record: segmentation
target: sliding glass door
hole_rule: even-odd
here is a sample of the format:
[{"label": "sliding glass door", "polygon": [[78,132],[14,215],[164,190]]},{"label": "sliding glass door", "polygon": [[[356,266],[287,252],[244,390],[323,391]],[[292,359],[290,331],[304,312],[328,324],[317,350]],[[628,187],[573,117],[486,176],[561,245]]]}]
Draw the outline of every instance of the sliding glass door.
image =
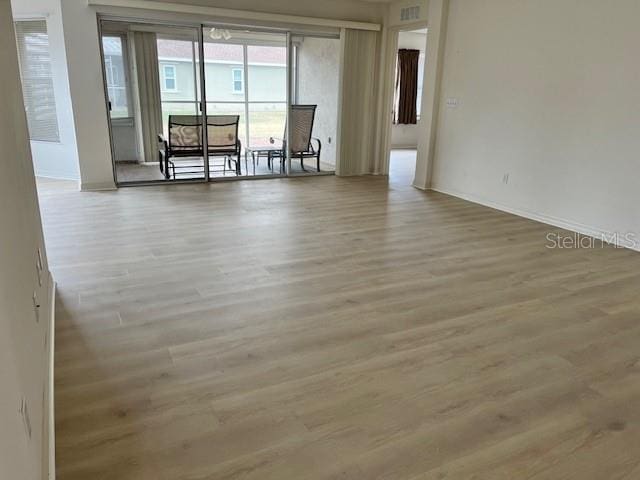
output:
[{"label": "sliding glass door", "polygon": [[216,26],[181,27],[114,20],[101,20],[105,91],[108,101],[114,172],[118,184],[206,181],[332,173],[335,169],[338,101],[339,39],[252,29],[232,29]]},{"label": "sliding glass door", "polygon": [[224,178],[277,176],[286,175],[285,162],[286,152],[284,148],[286,118],[288,69],[287,64],[287,35],[278,33],[237,30],[214,27],[203,27],[204,73],[207,117],[219,123],[238,122],[238,135],[241,145],[241,152],[238,166],[232,161],[229,169],[229,158],[223,166],[225,154],[217,151],[225,151],[222,145],[226,140],[215,132],[224,130],[214,125],[209,127],[210,139],[209,161],[210,165],[210,178],[214,180]]},{"label": "sliding glass door", "polygon": [[105,89],[107,97],[115,180],[119,185],[179,181],[202,181],[206,179],[205,160],[202,147],[202,118],[199,107],[198,80],[198,29],[113,21],[102,21],[101,26]]},{"label": "sliding glass door", "polygon": [[314,175],[335,172],[337,153],[337,132],[339,101],[338,97],[339,85],[340,51],[340,39],[335,37],[303,35],[292,35],[292,55],[295,74],[292,78],[293,83],[292,102],[292,114],[304,121],[312,121],[309,147],[303,151],[292,149],[290,175]]}]

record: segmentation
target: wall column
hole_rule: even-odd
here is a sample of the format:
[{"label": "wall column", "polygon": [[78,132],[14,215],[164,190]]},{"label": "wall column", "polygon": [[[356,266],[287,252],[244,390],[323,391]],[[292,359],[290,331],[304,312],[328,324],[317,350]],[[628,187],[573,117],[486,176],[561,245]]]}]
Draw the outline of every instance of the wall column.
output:
[{"label": "wall column", "polygon": [[428,10],[428,25],[424,83],[424,90],[421,109],[421,121],[422,131],[418,141],[418,153],[416,163],[416,169],[413,186],[422,189],[430,188],[435,147],[440,102],[440,87],[445,44],[447,19],[448,15],[449,0],[430,0]]},{"label": "wall column", "polygon": [[62,0],[62,15],[68,66],[69,81],[75,125],[77,147],[82,190],[102,190],[115,188],[107,112],[101,58],[99,51],[100,43],[96,12],[85,3],[77,0]]}]

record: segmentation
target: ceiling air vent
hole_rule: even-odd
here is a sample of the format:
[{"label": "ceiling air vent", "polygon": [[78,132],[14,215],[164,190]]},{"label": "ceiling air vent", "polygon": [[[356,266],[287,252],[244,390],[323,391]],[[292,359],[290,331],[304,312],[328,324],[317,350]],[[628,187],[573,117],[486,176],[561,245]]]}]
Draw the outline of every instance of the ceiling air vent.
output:
[{"label": "ceiling air vent", "polygon": [[401,21],[406,21],[419,20],[420,16],[420,6],[413,6],[401,8],[400,17]]}]

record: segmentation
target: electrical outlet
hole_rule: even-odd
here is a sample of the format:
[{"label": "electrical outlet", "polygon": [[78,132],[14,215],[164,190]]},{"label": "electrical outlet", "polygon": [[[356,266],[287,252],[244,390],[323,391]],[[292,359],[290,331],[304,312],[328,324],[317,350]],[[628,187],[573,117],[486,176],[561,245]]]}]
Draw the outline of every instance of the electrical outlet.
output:
[{"label": "electrical outlet", "polygon": [[19,413],[22,419],[26,434],[30,440],[32,436],[32,431],[29,411],[28,406],[26,399],[22,397],[20,402]]},{"label": "electrical outlet", "polygon": [[502,180],[504,184],[508,184],[509,183],[509,179],[510,175],[509,173],[505,173]]}]

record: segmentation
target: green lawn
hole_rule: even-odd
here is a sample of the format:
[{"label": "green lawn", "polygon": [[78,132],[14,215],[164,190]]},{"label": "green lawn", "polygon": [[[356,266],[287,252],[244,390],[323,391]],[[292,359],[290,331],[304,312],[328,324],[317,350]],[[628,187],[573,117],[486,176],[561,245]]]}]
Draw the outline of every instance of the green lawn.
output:
[{"label": "green lawn", "polygon": [[[250,135],[251,139],[250,146],[267,145],[270,137],[281,138],[284,132],[285,120],[285,105],[270,105],[250,105],[249,119]],[[245,138],[245,123],[244,106],[240,105],[226,104],[224,105],[208,105],[208,115],[233,114],[240,115],[239,130],[239,136],[244,146],[248,145]],[[194,103],[188,104],[163,104],[163,124],[166,135],[167,133],[168,115],[192,115],[197,114]],[[256,110],[255,108],[269,108],[264,110]],[[279,110],[273,110],[275,106]]]}]

